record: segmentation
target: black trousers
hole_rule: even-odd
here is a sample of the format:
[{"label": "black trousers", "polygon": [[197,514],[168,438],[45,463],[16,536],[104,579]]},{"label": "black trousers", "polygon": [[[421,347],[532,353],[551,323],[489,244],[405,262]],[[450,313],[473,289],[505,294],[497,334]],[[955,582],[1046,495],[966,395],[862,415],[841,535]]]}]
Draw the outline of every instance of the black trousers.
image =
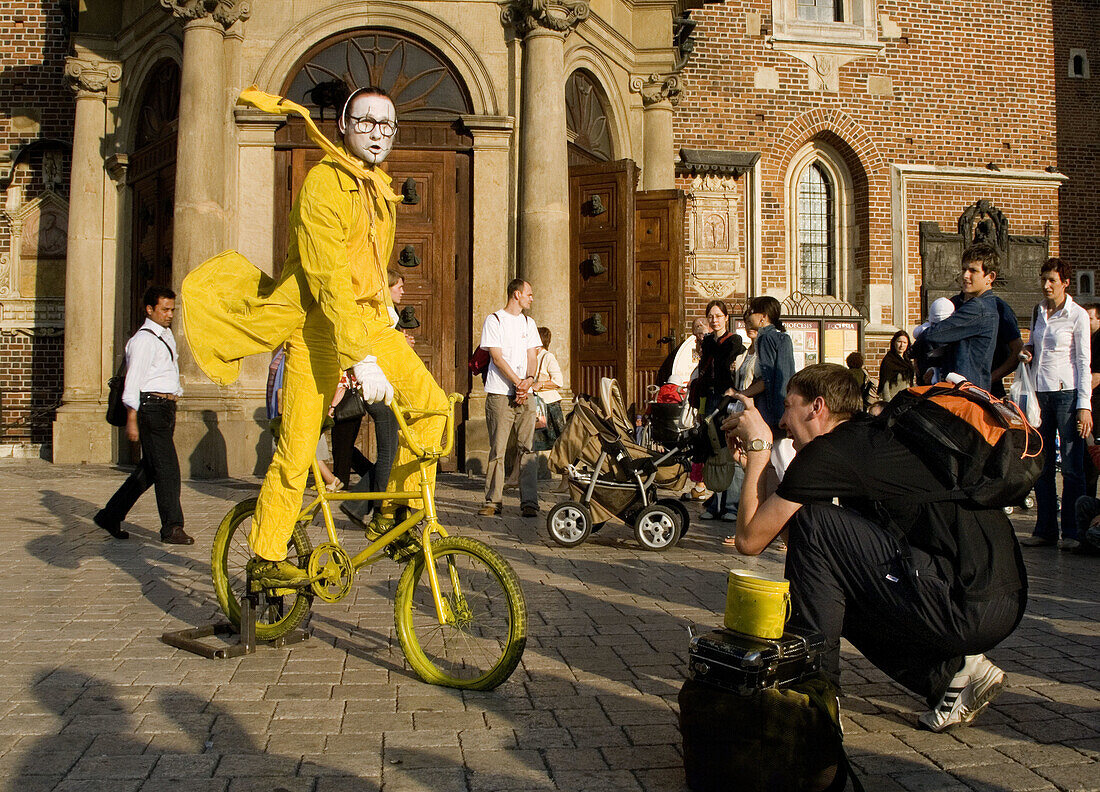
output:
[{"label": "black trousers", "polygon": [[172,526],[184,526],[184,518],[180,502],[181,484],[179,463],[173,440],[177,403],[169,400],[143,395],[137,417],[137,421],[142,452],[142,459],[104,508],[105,516],[110,522],[122,522],[138,498],[153,485],[161,524],[161,534],[166,533]]},{"label": "black trousers", "polygon": [[[377,454],[375,463],[367,462],[369,469],[354,486],[347,488],[352,492],[381,492],[386,490],[398,448],[399,440],[399,432],[397,420],[391,408],[383,402],[366,404],[367,414],[371,416],[374,423]],[[375,501],[345,501],[342,505],[343,510],[363,520],[371,512]],[[335,457],[337,444],[335,426],[333,431],[334,467],[337,463]]]},{"label": "black trousers", "polygon": [[796,514],[789,529],[786,576],[790,582],[793,609],[791,625],[820,632],[826,636],[825,671],[838,686],[840,637],[847,638],[870,662],[933,706],[941,699],[952,677],[961,669],[964,656],[987,652],[1013,631],[1025,605],[1023,593],[999,594],[985,600],[959,600],[952,596],[950,583],[939,575],[931,557],[916,548],[910,548],[910,559],[905,561],[901,543],[875,523],[847,509],[829,505],[803,505]]},{"label": "black trousers", "polygon": [[355,445],[362,422],[362,417],[354,419],[334,422],[331,431],[331,448],[333,463],[332,472],[338,479],[346,484],[350,483],[350,475],[353,471],[361,477],[368,476],[373,465],[359,450]]}]

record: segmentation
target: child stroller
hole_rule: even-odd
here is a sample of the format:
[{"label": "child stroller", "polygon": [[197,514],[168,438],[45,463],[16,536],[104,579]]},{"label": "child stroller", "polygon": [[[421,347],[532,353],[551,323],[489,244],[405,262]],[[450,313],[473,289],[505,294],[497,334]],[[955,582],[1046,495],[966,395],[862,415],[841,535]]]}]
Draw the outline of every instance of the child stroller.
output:
[{"label": "child stroller", "polygon": [[548,463],[552,471],[565,474],[571,498],[551,508],[546,519],[550,537],[561,546],[572,547],[580,544],[612,518],[616,517],[634,528],[636,538],[645,550],[662,551],[674,546],[688,529],[689,513],[677,499],[659,497],[658,488],[681,490],[687,475],[685,463],[690,454],[692,426],[681,425],[681,405],[660,405],[675,408],[653,416],[654,438],[662,441],[663,447],[650,451],[635,442],[618,386],[614,380],[604,379],[601,388],[601,404],[587,396],[578,397],[563,433],[556,442]]}]

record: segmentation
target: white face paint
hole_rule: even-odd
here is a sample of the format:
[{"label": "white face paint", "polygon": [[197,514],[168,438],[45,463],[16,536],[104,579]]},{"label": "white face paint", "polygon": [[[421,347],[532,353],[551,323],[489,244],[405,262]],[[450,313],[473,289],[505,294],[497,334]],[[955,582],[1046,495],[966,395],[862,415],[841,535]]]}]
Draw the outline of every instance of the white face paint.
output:
[{"label": "white face paint", "polygon": [[[376,95],[358,95],[352,100],[348,109],[346,124],[344,118],[338,119],[338,130],[344,137],[344,141],[348,151],[370,165],[378,165],[387,158],[393,146],[395,135],[385,136],[381,128],[387,124],[396,125],[396,111],[393,103],[389,98]],[[357,124],[365,123],[373,128],[368,132],[357,131]]]}]

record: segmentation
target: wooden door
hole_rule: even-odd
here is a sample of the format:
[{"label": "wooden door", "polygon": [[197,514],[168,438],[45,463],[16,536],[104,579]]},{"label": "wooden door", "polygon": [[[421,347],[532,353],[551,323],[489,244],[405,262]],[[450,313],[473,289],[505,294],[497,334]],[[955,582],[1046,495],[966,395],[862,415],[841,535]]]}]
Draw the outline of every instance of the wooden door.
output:
[{"label": "wooden door", "polygon": [[[408,177],[414,180],[420,203],[398,205],[394,251],[388,266],[404,275],[406,288],[403,305],[412,305],[421,325],[412,332],[416,341],[414,349],[445,392],[469,392],[466,360],[470,343],[469,319],[470,303],[470,154],[451,150],[394,149],[383,167],[392,176],[394,189],[399,192]],[[297,139],[296,130],[285,128],[294,145],[282,145],[277,166],[286,179],[277,184],[275,252],[278,270],[285,258],[287,221],[292,203],[309,169],[323,157],[323,151]],[[463,415],[460,407],[456,429],[456,451],[443,468],[453,470],[464,457]],[[410,246],[420,263],[414,267],[402,266],[398,261],[405,246]],[[365,425],[364,447],[370,456],[372,434]]]},{"label": "wooden door", "polygon": [[676,343],[676,333],[683,323],[683,303],[681,292],[684,253],[682,235],[684,211],[684,195],[681,190],[639,191],[635,196],[635,263],[634,274],[635,346],[634,363],[635,367],[634,396],[645,400],[648,386],[655,384],[657,371]]},{"label": "wooden door", "polygon": [[131,327],[124,332],[127,336],[143,324],[146,317],[143,298],[146,290],[152,285],[172,287],[172,237],[174,210],[174,187],[175,165],[174,160],[151,173],[147,173],[133,183],[131,248],[130,299]]},{"label": "wooden door", "polygon": [[[572,388],[575,393],[597,394],[601,377],[617,377],[628,404],[633,401],[634,367],[632,350],[634,345],[633,288],[635,211],[634,188],[638,169],[630,159],[570,168],[571,259],[572,327]],[[605,211],[597,212],[593,199],[597,198]],[[599,256],[599,267],[594,266],[594,256]]]}]

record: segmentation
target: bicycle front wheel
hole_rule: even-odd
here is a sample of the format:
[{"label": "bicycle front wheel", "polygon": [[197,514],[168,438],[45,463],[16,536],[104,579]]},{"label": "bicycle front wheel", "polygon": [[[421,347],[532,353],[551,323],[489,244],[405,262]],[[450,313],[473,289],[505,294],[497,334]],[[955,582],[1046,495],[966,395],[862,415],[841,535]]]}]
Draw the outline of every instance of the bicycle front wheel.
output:
[{"label": "bicycle front wheel", "polygon": [[482,542],[465,537],[451,536],[432,543],[432,552],[441,595],[447,610],[445,625],[439,622],[423,553],[418,554],[405,568],[399,581],[395,601],[395,625],[403,652],[413,670],[428,683],[463,689],[486,690],[495,688],[509,677],[520,661],[526,642],[526,605],[517,575],[504,558]]},{"label": "bicycle front wheel", "polygon": [[[240,600],[246,593],[246,565],[253,555],[247,541],[257,500],[252,498],[237,504],[225,517],[217,530],[212,549],[211,568],[214,588],[220,607],[231,623],[239,629],[241,616]],[[312,593],[308,588],[289,594],[278,596],[262,590],[258,595],[255,634],[258,641],[272,641],[289,633],[299,625],[311,608]],[[288,543],[288,560],[302,568],[306,567],[312,548],[304,526],[297,524]]]}]

